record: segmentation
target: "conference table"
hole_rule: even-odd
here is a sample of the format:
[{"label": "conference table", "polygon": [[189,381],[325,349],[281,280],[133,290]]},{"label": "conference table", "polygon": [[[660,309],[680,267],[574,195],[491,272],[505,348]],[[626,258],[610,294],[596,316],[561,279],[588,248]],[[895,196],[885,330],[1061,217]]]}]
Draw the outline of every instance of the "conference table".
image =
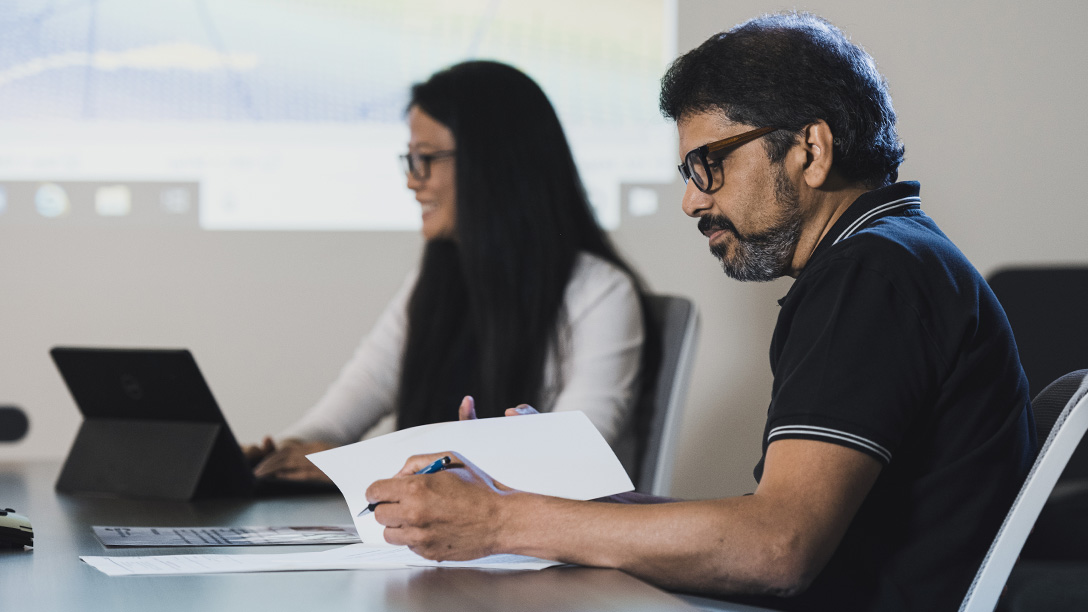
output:
[{"label": "conference table", "polygon": [[[452,568],[280,572],[174,576],[109,577],[79,560],[79,556],[245,553],[260,554],[325,550],[330,546],[281,546],[166,548],[104,548],[91,526],[306,526],[351,524],[346,504],[338,493],[249,498],[211,499],[183,502],[94,498],[57,494],[54,489],[59,463],[0,462],[0,509],[10,507],[32,520],[35,547],[22,550],[0,549],[0,612],[106,611],[147,610],[158,612],[237,610],[280,611],[457,611],[461,610],[498,611],[674,611],[695,609],[684,600],[618,570],[565,566],[536,571],[513,571]],[[748,610],[744,605],[725,609]]]}]

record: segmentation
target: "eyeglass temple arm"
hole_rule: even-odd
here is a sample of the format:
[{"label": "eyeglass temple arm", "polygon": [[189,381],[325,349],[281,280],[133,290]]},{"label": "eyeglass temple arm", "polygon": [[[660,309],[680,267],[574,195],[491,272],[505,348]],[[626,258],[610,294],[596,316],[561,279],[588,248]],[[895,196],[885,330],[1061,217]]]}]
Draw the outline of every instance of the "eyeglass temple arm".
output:
[{"label": "eyeglass temple arm", "polygon": [[728,149],[758,138],[766,134],[777,130],[779,128],[771,127],[763,127],[722,140],[707,145],[707,155],[712,154],[723,149]]}]

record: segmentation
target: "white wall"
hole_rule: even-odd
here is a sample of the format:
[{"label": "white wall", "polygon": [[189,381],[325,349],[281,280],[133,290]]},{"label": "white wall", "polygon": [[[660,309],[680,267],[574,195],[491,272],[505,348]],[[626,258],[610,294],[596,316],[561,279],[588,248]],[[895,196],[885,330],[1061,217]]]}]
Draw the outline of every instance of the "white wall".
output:
[{"label": "white wall", "polygon": [[[416,260],[421,242],[416,235],[400,233],[304,233],[88,232],[0,228],[0,404],[21,404],[30,414],[33,429],[23,442],[0,447],[0,458],[63,458],[79,424],[78,414],[46,354],[56,344],[183,346],[192,349],[239,439],[252,439],[286,425],[322,392]],[[749,0],[680,0],[679,48],[687,51],[711,34],[761,12],[793,7],[826,15],[872,53],[890,83],[908,155],[900,177],[923,182],[923,205],[985,274],[1012,262],[1084,262],[1088,256],[1081,233],[1088,225],[1088,209],[1080,201],[1077,180],[1084,172],[1079,143],[1088,132],[1083,103],[1088,96],[1087,4],[1071,0],[1028,4],[1006,0],[987,2],[831,0],[789,6]],[[680,185],[660,190],[663,206],[655,216],[626,219],[614,239],[656,290],[695,297],[702,311],[703,331],[676,470],[674,494],[703,497],[750,492],[770,386],[767,350],[779,299],[790,281],[753,285],[727,280],[679,205]]]}]

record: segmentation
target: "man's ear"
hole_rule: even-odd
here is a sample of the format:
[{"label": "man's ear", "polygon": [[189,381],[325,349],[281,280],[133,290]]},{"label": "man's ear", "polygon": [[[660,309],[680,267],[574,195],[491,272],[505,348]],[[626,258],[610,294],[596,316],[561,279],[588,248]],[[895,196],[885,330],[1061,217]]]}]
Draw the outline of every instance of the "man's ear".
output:
[{"label": "man's ear", "polygon": [[805,156],[803,176],[806,183],[810,188],[818,189],[826,185],[830,177],[834,154],[833,149],[834,137],[828,124],[823,120],[819,120],[803,128],[800,140],[800,144]]}]

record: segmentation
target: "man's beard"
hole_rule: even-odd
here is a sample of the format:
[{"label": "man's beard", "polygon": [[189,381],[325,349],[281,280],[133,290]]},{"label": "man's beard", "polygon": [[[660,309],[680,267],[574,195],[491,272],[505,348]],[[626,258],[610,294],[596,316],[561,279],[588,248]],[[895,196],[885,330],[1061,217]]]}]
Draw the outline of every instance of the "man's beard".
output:
[{"label": "man's beard", "polygon": [[728,245],[720,243],[710,245],[711,253],[718,258],[725,273],[735,280],[765,282],[787,275],[790,269],[794,252],[800,238],[802,222],[798,192],[788,179],[782,166],[778,164],[775,176],[775,197],[780,209],[778,216],[770,228],[757,234],[743,235],[724,217],[713,215],[701,217],[698,228],[704,232],[712,228],[722,228],[734,234],[736,244],[732,258],[728,257]]}]

